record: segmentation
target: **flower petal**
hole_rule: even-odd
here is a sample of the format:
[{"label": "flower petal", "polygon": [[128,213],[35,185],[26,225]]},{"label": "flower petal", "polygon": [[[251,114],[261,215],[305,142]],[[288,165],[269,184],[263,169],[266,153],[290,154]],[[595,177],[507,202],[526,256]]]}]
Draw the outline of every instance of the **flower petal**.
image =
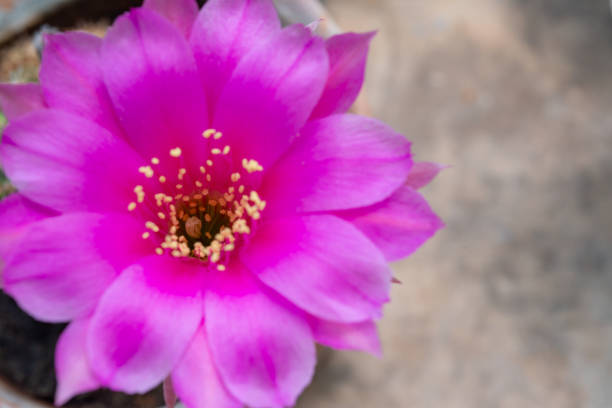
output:
[{"label": "flower petal", "polygon": [[44,98],[49,107],[64,110],[86,118],[99,124],[118,136],[123,134],[118,125],[111,101],[102,78],[100,51],[102,39],[90,34],[76,31],[59,34],[49,34],[45,36],[44,57],[41,64],[40,77]]},{"label": "flower petal", "polygon": [[269,41],[263,43],[242,59],[220,97],[213,126],[227,137],[232,147],[233,157],[239,161],[243,158],[255,159],[265,168],[274,162],[286,149],[308,118],[321,94],[328,73],[328,58],[321,38],[313,36],[310,31],[303,26],[294,25],[282,30]]},{"label": "flower petal", "polygon": [[[30,223],[49,217],[57,215],[53,210],[41,206],[29,200],[19,193],[11,195],[0,201],[0,278],[3,265],[9,262],[11,256],[14,250],[18,248],[20,240]],[[2,287],[2,279],[0,279],[0,288]]]},{"label": "flower petal", "polygon": [[163,16],[172,23],[182,33],[185,38],[188,38],[192,30],[193,25],[198,15],[198,6],[195,0],[174,0],[170,1],[166,0],[145,0],[143,7],[154,11]]},{"label": "flower petal", "polygon": [[411,169],[407,179],[406,184],[416,190],[421,188],[425,186],[431,182],[445,166],[436,163],[426,162],[416,162]]},{"label": "flower petal", "polygon": [[236,400],[227,390],[220,378],[211,356],[205,330],[202,326],[197,332],[187,350],[172,372],[172,381],[178,397],[190,408],[242,408],[242,403]]},{"label": "flower petal", "polygon": [[134,199],[133,187],[143,182],[143,176],[137,172],[142,160],[125,142],[94,123],[69,113],[48,109],[32,113],[13,122],[6,128],[0,149],[0,159],[9,178],[22,194],[39,203],[60,211],[88,210],[92,211],[105,210],[125,211],[128,203]]},{"label": "flower petal", "polygon": [[208,128],[207,111],[205,97],[192,53],[187,41],[170,22],[156,13],[146,9],[136,9],[117,19],[106,35],[102,48],[102,69],[105,81],[119,119],[131,144],[147,158],[164,156],[180,142],[180,147],[189,157],[197,155],[202,132]]},{"label": "flower petal", "polygon": [[408,186],[404,186],[396,191],[393,195],[386,200],[371,207],[339,212],[338,215],[346,220],[351,222],[369,238],[384,254],[388,261],[398,260],[411,254],[430,238],[434,235],[437,230],[443,227],[443,223],[432,210],[420,194]]},{"label": "flower petal", "polygon": [[149,244],[141,238],[142,224],[129,217],[116,214],[105,216],[88,213],[73,213],[44,219],[29,226],[27,232],[4,269],[4,290],[18,301],[20,307],[39,320],[53,322],[67,321],[91,312],[104,290],[114,279],[118,270],[142,255],[153,250]]},{"label": "flower petal", "polygon": [[257,407],[279,407],[292,406],[300,393],[312,378],[316,357],[310,329],[302,316],[293,311],[290,305],[286,304],[273,295],[269,295],[258,284],[254,278],[239,265],[233,265],[225,275],[220,275],[214,287],[205,297],[205,324],[212,356],[220,375],[230,392],[247,405]]},{"label": "flower petal", "polygon": [[281,214],[294,211],[301,212],[313,212],[352,208],[369,205],[385,199],[404,183],[411,166],[410,151],[410,143],[402,136],[376,120],[353,115],[335,115],[318,120],[309,122],[302,130],[300,135],[287,152],[265,176],[261,194],[269,204],[268,213]]},{"label": "flower petal", "polygon": [[89,318],[82,318],[77,320],[72,321],[62,333],[58,341],[55,352],[55,363],[57,382],[57,388],[55,398],[55,405],[59,406],[64,404],[73,397],[78,394],[94,390],[102,386],[92,373],[86,354],[86,336],[90,321]]},{"label": "flower petal", "polygon": [[142,260],[124,270],[103,295],[93,316],[88,335],[87,349],[92,368],[102,383],[112,389],[132,393],[144,393],[164,380],[182,356],[202,319],[199,265],[166,257],[153,256]]},{"label": "flower petal", "polygon": [[19,84],[0,83],[0,109],[9,122],[35,110],[44,109],[45,105],[42,96],[42,91],[40,85],[31,83]]},{"label": "flower petal", "polygon": [[355,101],[361,89],[364,80],[367,57],[370,42],[376,33],[348,33],[337,35],[327,39],[326,46],[330,62],[330,73],[322,96],[312,114],[312,118],[318,118],[337,113],[345,113]]},{"label": "flower petal", "polygon": [[266,41],[274,34],[280,30],[280,22],[272,1],[268,0],[208,0],[202,9],[194,26],[190,40],[200,74],[208,99],[208,105],[212,112],[224,87],[241,59],[258,44]]},{"label": "flower petal", "polygon": [[321,320],[313,317],[309,319],[315,340],[319,343],[336,349],[364,351],[381,358],[382,352],[376,326],[374,322],[370,320],[356,323],[340,323]]},{"label": "flower petal", "polygon": [[383,304],[389,300],[391,273],[385,260],[377,248],[349,223],[331,215],[318,215],[269,220],[260,224],[251,242],[243,251],[241,258],[245,265],[266,284],[307,312],[324,319],[345,322],[355,322],[381,317]]}]

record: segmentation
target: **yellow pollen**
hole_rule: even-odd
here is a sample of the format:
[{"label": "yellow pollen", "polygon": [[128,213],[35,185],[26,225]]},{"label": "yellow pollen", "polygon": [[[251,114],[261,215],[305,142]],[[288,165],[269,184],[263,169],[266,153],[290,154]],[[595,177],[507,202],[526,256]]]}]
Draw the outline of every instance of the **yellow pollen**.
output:
[{"label": "yellow pollen", "polygon": [[207,130],[203,132],[203,137],[207,139],[209,138],[216,133],[216,130],[212,129],[207,129]]},{"label": "yellow pollen", "polygon": [[217,155],[221,154],[221,150],[218,148],[214,148],[210,150],[213,155]]},{"label": "yellow pollen", "polygon": [[129,203],[128,207],[128,211],[134,211],[137,206],[138,205],[134,202],[130,202],[132,203]]},{"label": "yellow pollen", "polygon": [[206,175],[206,179],[209,183],[211,180],[211,175],[209,174]]},{"label": "yellow pollen", "polygon": [[178,185],[177,183],[176,188],[180,190],[181,189],[183,188],[183,185],[179,184]]},{"label": "yellow pollen", "polygon": [[204,166],[200,166],[200,167],[199,169],[202,174],[203,174],[207,171],[206,170]]},{"label": "yellow pollen", "polygon": [[153,157],[151,160],[151,162],[153,165],[157,165],[161,162],[160,161],[157,157]]},{"label": "yellow pollen", "polygon": [[149,166],[143,166],[139,168],[139,172],[145,175],[145,177],[150,178],[152,178],[154,174],[153,169]]},{"label": "yellow pollen", "polygon": [[247,170],[248,173],[252,173],[258,171],[262,171],[263,167],[255,160],[254,159],[248,160],[246,158],[242,160],[242,165],[245,170]]},{"label": "yellow pollen", "polygon": [[151,230],[156,233],[159,232],[159,227],[154,223],[150,221],[147,221],[145,224],[145,226],[146,228]]},{"label": "yellow pollen", "polygon": [[217,265],[217,269],[220,271],[225,271],[226,269],[227,268],[223,265]]},{"label": "yellow pollen", "polygon": [[221,132],[216,132],[214,136],[215,141],[216,140],[220,139],[223,135]]},{"label": "yellow pollen", "polygon": [[146,240],[147,239],[150,237],[150,233],[149,232],[145,232],[142,234],[142,238]]},{"label": "yellow pollen", "polygon": [[240,178],[241,177],[239,173],[236,172],[231,174],[231,178],[232,182],[237,182]]},{"label": "yellow pollen", "polygon": [[161,254],[162,256],[164,252],[162,248],[156,248],[155,253],[156,251],[156,254],[161,256]]},{"label": "yellow pollen", "polygon": [[212,166],[213,164],[212,160],[208,159],[210,160],[206,160],[206,163],[208,166]]},{"label": "yellow pollen", "polygon": [[181,156],[182,155],[182,151],[180,147],[176,147],[176,148],[170,150],[170,156],[177,158]]},{"label": "yellow pollen", "polygon": [[145,195],[143,186],[139,185],[137,185],[134,189],[134,193],[136,194],[138,203],[143,203]]},{"label": "yellow pollen", "polygon": [[159,214],[157,214],[159,218],[163,220],[166,219],[166,215],[164,213],[160,212],[157,213]]},{"label": "yellow pollen", "polygon": [[230,146],[228,145],[226,145],[223,150],[223,154],[226,155],[230,152]]},{"label": "yellow pollen", "polygon": [[196,179],[195,184],[198,188],[202,188],[203,186],[203,185],[199,180],[198,182]]}]

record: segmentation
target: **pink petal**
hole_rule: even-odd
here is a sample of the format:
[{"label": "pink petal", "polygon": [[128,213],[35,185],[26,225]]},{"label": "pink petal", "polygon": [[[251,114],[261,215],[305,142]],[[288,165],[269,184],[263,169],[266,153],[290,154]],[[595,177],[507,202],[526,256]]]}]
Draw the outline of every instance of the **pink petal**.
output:
[{"label": "pink petal", "polygon": [[371,207],[339,212],[338,215],[351,222],[367,236],[384,254],[388,261],[398,260],[411,254],[430,238],[434,235],[437,230],[443,227],[443,223],[432,210],[420,194],[410,187],[406,186],[399,189],[388,199]]},{"label": "pink petal", "polygon": [[103,295],[93,316],[88,335],[87,349],[92,368],[102,383],[112,389],[132,393],[144,393],[164,380],[182,356],[202,319],[202,305],[200,287],[199,265],[166,257],[153,256],[142,260],[124,270]]},{"label": "pink petal", "polygon": [[118,18],[105,37],[102,49],[102,69],[107,87],[119,118],[130,142],[147,160],[152,157],[167,158],[171,148],[181,147],[188,160],[199,154],[198,150],[202,145],[202,132],[208,128],[207,111],[205,97],[192,53],[187,41],[171,23],[156,13],[146,9],[136,9]]},{"label": "pink petal", "polygon": [[[39,205],[29,200],[21,194],[13,194],[0,201],[0,278],[2,269],[4,264],[8,263],[15,249],[18,248],[20,239],[24,236],[28,226],[32,223],[39,220],[57,215],[54,211]],[[0,279],[0,288],[2,287],[2,279]]]},{"label": "pink petal", "polygon": [[354,322],[381,317],[383,304],[389,300],[391,274],[384,258],[377,248],[349,223],[331,215],[319,215],[270,220],[259,225],[255,236],[240,256],[245,265],[265,283],[304,310],[323,319],[345,322]]},{"label": "pink petal", "polygon": [[35,201],[60,211],[83,210],[110,210],[125,211],[129,202],[134,199],[133,187],[143,182],[143,176],[138,173],[138,168],[142,163],[142,159],[122,140],[114,136],[104,128],[70,113],[48,109],[32,113],[13,122],[6,128],[0,149],[0,159],[9,178],[22,194]]},{"label": "pink petal", "polygon": [[220,378],[211,356],[205,330],[202,326],[197,332],[184,355],[172,372],[172,379],[177,395],[189,408],[242,408],[242,403],[236,400],[227,390]]},{"label": "pink petal", "polygon": [[208,0],[202,9],[194,26],[190,40],[203,84],[207,93],[209,107],[212,112],[221,93],[236,67],[243,57],[258,44],[266,41],[274,34],[280,30],[280,22],[273,4],[271,0]]},{"label": "pink petal", "polygon": [[302,26],[295,25],[282,30],[270,40],[259,45],[240,62],[220,98],[213,127],[224,133],[232,146],[233,156],[239,163],[242,158],[255,159],[265,168],[277,159],[286,149],[299,130],[307,120],[323,89],[328,69],[328,59],[321,39],[312,35],[309,30]]},{"label": "pink petal", "polygon": [[330,63],[330,71],[324,92],[313,112],[312,118],[318,118],[337,113],[344,113],[351,107],[360,92],[364,79],[368,51],[370,42],[376,33],[371,32],[362,34],[354,33],[347,33],[334,36],[325,41]]},{"label": "pink petal", "polygon": [[20,307],[39,320],[53,322],[67,321],[91,312],[103,292],[113,280],[119,270],[134,259],[152,251],[151,245],[141,238],[143,224],[128,217],[119,215],[105,216],[87,213],[73,213],[45,219],[30,225],[27,230],[27,239],[22,239],[6,266],[4,272],[4,290],[18,302]]},{"label": "pink petal", "polygon": [[50,107],[67,111],[86,118],[99,124],[119,136],[123,134],[118,125],[112,105],[102,77],[100,51],[102,39],[84,32],[68,32],[64,34],[50,34],[45,36],[44,57],[41,64],[40,75],[41,84],[45,100]]},{"label": "pink petal", "polygon": [[256,407],[279,407],[292,406],[300,393],[312,378],[316,357],[311,331],[303,316],[296,313],[273,295],[268,295],[241,266],[236,265],[225,274],[218,276],[218,281],[215,286],[205,297],[205,324],[212,356],[220,375],[230,392],[246,405]]},{"label": "pink petal", "polygon": [[191,33],[192,27],[198,15],[198,6],[195,0],[145,0],[143,7],[154,11],[163,16],[172,23],[182,33],[185,38],[189,37]]},{"label": "pink petal", "polygon": [[380,342],[377,331],[376,325],[372,320],[355,323],[340,323],[311,318],[310,322],[315,340],[319,343],[336,349],[365,351],[380,358],[382,354]]},{"label": "pink petal", "polygon": [[94,390],[102,386],[92,373],[86,354],[86,336],[90,321],[89,318],[82,318],[71,322],[61,335],[58,341],[55,352],[55,364],[57,381],[58,383],[55,398],[55,405],[59,406],[64,404],[73,397],[78,394]]},{"label": "pink petal", "polygon": [[414,189],[419,189],[425,186],[431,182],[438,174],[442,170],[447,167],[436,163],[426,162],[416,162],[411,169],[405,184]]},{"label": "pink petal", "polygon": [[9,122],[35,110],[44,109],[45,105],[42,96],[42,91],[39,84],[16,84],[0,83],[0,109]]},{"label": "pink petal", "polygon": [[411,166],[410,151],[410,143],[402,136],[376,120],[353,115],[334,115],[318,120],[309,122],[302,130],[299,137],[287,152],[265,176],[262,195],[269,204],[268,213],[305,212],[325,211],[358,207],[373,204],[386,198],[404,183]]}]

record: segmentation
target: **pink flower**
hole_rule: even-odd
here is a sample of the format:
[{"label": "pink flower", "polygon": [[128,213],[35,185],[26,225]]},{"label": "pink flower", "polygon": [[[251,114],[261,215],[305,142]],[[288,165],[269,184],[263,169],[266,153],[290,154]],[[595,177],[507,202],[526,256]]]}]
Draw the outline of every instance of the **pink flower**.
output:
[{"label": "pink flower", "polygon": [[147,0],[144,6],[119,17],[104,39],[77,32],[47,36],[39,85],[0,85],[0,103],[9,119],[0,148],[0,162],[19,192],[0,203],[0,257],[4,262],[3,287],[31,315],[46,322],[70,322],[56,347],[57,405],[78,393],[103,387],[135,394],[149,390],[170,376],[178,397],[190,408],[291,406],[311,379],[315,365],[315,342],[334,347],[380,353],[374,320],[381,317],[392,278],[388,262],[409,255],[442,225],[416,189],[430,181],[440,169],[436,164],[412,164],[409,141],[380,122],[346,113],[362,85],[367,48],[372,34],[343,34],[324,41],[300,24],[282,29],[271,0],[210,0],[199,13],[194,0]]}]

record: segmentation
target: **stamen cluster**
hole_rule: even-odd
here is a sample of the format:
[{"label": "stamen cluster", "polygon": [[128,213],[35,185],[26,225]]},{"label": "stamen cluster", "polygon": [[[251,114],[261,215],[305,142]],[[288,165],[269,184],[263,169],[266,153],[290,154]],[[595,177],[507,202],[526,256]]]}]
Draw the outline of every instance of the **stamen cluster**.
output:
[{"label": "stamen cluster", "polygon": [[[255,159],[242,158],[241,162],[242,168],[230,174],[227,188],[223,191],[216,191],[211,188],[212,176],[211,171],[218,157],[225,161],[231,149],[229,145],[210,147],[210,158],[200,167],[197,176],[190,174],[182,164],[183,151],[179,146],[169,151],[169,158],[178,162],[178,168],[175,179],[166,174],[159,174],[155,182],[150,184],[160,191],[152,193],[153,200],[145,201],[147,194],[143,185],[137,185],[134,189],[136,200],[128,204],[128,211],[134,211],[142,204],[141,210],[156,215],[144,223],[146,230],[142,235],[143,240],[157,237],[158,245],[155,251],[158,255],[169,254],[175,258],[189,257],[198,259],[221,270],[225,270],[225,263],[238,244],[241,238],[250,234],[266,205],[257,192],[240,182],[246,175],[264,170]],[[150,165],[143,166],[138,169],[147,179],[153,179],[160,170],[154,169],[162,163],[158,157],[152,157]],[[211,128],[202,133],[203,139],[209,139],[213,145],[222,138],[223,134]],[[168,183],[171,179],[176,180],[176,184]]]}]

